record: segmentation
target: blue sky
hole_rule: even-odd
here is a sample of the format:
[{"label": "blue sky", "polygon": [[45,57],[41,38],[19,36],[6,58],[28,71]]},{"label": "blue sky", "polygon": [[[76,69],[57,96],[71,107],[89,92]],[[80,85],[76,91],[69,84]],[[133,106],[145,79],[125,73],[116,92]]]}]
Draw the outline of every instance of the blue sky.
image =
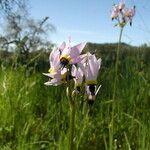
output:
[{"label": "blue sky", "polygon": [[[85,42],[102,43],[118,42],[119,29],[113,25],[116,24],[111,21],[110,14],[111,9],[114,2],[119,2],[116,0],[31,0],[30,3],[31,6],[30,11],[30,15],[36,19],[40,19],[46,16],[50,17],[50,21],[56,28],[56,32],[49,35],[50,40],[56,43],[60,43],[65,40],[67,40],[70,35],[73,43]],[[133,20],[133,27],[126,26],[124,31],[122,41],[134,45],[140,45],[144,43],[150,43],[150,0],[126,0],[126,5],[130,7],[136,4],[136,14]]]}]

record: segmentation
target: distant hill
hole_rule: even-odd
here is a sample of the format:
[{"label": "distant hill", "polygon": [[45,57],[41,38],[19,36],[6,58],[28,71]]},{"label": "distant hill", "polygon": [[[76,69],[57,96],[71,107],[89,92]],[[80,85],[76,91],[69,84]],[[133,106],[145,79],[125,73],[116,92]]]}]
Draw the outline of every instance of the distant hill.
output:
[{"label": "distant hill", "polygon": [[[118,45],[118,43],[105,43],[101,44],[95,43],[88,43],[84,51],[91,51],[89,52],[94,53],[99,57],[101,57],[103,61],[103,65],[108,67],[109,66],[115,62],[116,58],[116,52]],[[139,58],[142,61],[147,64],[150,64],[150,47],[146,45],[140,46],[139,47],[130,45],[125,43],[121,43],[120,50],[119,59],[122,61],[126,59],[127,58],[135,59]]]},{"label": "distant hill", "polygon": [[[38,66],[38,70],[42,70],[49,67],[49,59],[48,61],[49,54],[51,50],[49,52],[44,50],[44,49],[39,50],[41,51],[34,51],[30,53],[28,60],[26,58],[23,54],[16,55],[14,52],[2,51],[0,51],[0,64],[4,64],[11,65],[15,61],[18,63],[24,64],[28,63],[32,66]],[[116,50],[118,46],[118,43],[105,43],[101,44],[95,43],[87,43],[87,45],[84,50],[83,52],[88,52],[95,53],[96,56],[102,58],[103,66],[104,67],[109,67],[113,65],[113,67],[116,59]],[[150,47],[149,47],[146,45],[141,46],[139,47],[130,45],[125,43],[121,43],[120,49],[119,60],[122,62],[126,60],[127,59],[131,59],[136,61],[138,59],[142,62],[147,65],[150,65]]]}]

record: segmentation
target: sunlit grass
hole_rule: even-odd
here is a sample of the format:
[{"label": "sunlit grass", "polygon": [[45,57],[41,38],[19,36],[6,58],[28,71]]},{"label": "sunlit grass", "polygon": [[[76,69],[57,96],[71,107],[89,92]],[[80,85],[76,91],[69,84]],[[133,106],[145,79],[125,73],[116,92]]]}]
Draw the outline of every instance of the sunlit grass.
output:
[{"label": "sunlit grass", "polygon": [[[31,74],[22,67],[18,68],[15,70],[1,67],[0,74],[0,146],[0,150],[40,150],[44,149],[57,150],[55,149],[63,150],[67,149],[69,126],[69,107],[65,93],[65,89],[63,86],[53,87],[47,87],[43,84],[48,78],[43,77],[41,73],[35,72]],[[149,77],[150,73],[150,66],[145,64],[141,60],[139,55],[139,58],[128,57],[122,61],[119,62],[118,75],[117,81],[118,80],[115,105],[114,114],[114,130],[113,149],[128,150],[149,150],[150,144],[150,118],[149,120],[150,112],[150,100],[149,102],[150,94],[150,81]],[[75,149],[84,150],[109,150],[110,127],[112,108],[112,100],[114,76],[114,67],[104,68],[102,64],[102,68],[98,81],[102,86],[95,102],[92,107],[84,107],[83,109],[80,99],[78,101],[79,105],[77,107],[76,118],[75,122],[76,124],[75,139],[74,137],[75,145]]]}]

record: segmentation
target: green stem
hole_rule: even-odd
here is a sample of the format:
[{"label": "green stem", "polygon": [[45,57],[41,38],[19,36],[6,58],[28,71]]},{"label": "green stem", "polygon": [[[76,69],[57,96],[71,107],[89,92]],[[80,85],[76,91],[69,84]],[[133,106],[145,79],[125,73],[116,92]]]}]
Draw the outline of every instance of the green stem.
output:
[{"label": "green stem", "polygon": [[71,74],[71,66],[69,66],[68,69],[67,76],[68,90],[68,96],[70,107],[70,124],[69,129],[70,127],[69,134],[69,150],[73,150],[74,149],[74,145],[73,141],[74,137],[75,123],[75,97],[77,96],[73,97],[72,95],[72,91],[73,93],[72,88],[71,81],[69,79],[69,74]]},{"label": "green stem", "polygon": [[116,57],[115,70],[115,75],[114,82],[114,86],[113,91],[114,89],[113,94],[113,102],[115,100],[116,94],[116,89],[118,74],[118,69],[119,57],[120,47],[121,41],[123,30],[123,29],[121,26],[120,32],[118,45],[116,53]]},{"label": "green stem", "polygon": [[74,143],[73,142],[74,136],[75,122],[75,103],[73,100],[70,104],[70,112],[71,110],[70,115],[70,140],[69,138],[70,141],[69,146],[69,150],[73,150],[74,148]]},{"label": "green stem", "polygon": [[113,94],[112,101],[113,99],[112,106],[112,111],[111,122],[109,128],[109,139],[110,137],[109,142],[109,149],[111,150],[113,149],[112,145],[113,147],[113,136],[114,132],[113,134],[114,130],[114,116],[115,106],[116,96],[117,86],[118,72],[119,55],[121,42],[122,35],[123,31],[123,27],[121,27],[120,30],[119,40],[117,49],[116,53],[116,57],[115,70],[114,84],[113,89]]}]

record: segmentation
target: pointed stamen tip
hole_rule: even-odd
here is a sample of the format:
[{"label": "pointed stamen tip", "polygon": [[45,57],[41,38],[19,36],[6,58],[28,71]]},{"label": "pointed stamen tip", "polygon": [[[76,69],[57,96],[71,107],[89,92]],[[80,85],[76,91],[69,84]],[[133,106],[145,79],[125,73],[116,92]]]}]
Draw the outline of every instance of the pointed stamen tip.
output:
[{"label": "pointed stamen tip", "polygon": [[95,95],[89,95],[88,99],[94,101],[95,101],[95,97],[96,99]]}]

